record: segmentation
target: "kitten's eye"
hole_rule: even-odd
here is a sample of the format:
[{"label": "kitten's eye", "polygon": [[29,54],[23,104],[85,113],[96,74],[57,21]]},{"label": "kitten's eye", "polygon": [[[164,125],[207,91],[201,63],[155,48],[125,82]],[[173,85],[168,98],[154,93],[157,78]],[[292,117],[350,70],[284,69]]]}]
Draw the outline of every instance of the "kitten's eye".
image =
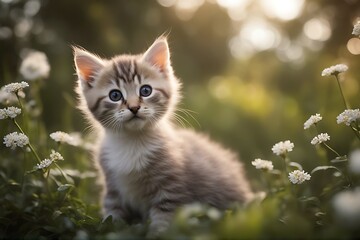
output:
[{"label": "kitten's eye", "polygon": [[109,94],[109,98],[113,101],[116,102],[121,100],[123,96],[122,95],[121,91],[117,90],[111,90]]},{"label": "kitten's eye", "polygon": [[148,85],[145,85],[141,87],[140,90],[140,96],[146,97],[150,95],[152,92],[152,87]]}]

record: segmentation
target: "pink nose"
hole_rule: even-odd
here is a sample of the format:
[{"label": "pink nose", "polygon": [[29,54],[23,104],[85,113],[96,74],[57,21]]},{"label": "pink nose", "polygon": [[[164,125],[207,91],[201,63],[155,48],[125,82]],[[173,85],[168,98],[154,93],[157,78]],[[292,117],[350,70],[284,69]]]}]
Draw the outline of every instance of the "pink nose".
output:
[{"label": "pink nose", "polygon": [[140,108],[140,106],[134,106],[130,107],[129,105],[128,109],[134,114],[138,114],[137,113]]}]

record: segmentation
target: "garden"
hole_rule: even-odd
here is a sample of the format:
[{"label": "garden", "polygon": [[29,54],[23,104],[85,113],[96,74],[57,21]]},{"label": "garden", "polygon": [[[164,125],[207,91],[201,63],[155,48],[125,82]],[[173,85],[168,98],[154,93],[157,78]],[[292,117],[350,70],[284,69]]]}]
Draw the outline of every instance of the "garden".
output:
[{"label": "garden", "polygon": [[168,229],[160,235],[158,239],[353,239],[360,234],[360,72],[360,17],[358,1],[275,0],[220,0],[94,1],[0,0],[0,239],[141,239],[146,237],[150,222],[129,223],[101,216],[99,172],[92,158],[96,136],[79,109],[77,96],[75,92],[76,80],[72,46],[80,46],[105,58],[121,53],[136,54],[143,52],[158,36],[167,35],[173,67],[182,84],[182,98],[175,119],[177,125],[204,133],[239,154],[255,196],[247,205],[236,205],[224,211],[196,202],[178,209]]}]

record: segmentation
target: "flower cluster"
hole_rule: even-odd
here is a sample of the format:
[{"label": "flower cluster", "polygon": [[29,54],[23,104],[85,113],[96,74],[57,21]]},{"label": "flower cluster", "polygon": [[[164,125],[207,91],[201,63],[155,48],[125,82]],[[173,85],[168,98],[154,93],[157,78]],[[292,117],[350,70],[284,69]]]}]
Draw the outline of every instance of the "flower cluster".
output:
[{"label": "flower cluster", "polygon": [[290,172],[288,177],[290,181],[294,184],[300,184],[307,180],[310,180],[311,177],[310,174],[309,174],[303,170],[296,170],[292,172]]},{"label": "flower cluster", "polygon": [[346,110],[337,116],[337,124],[339,124],[343,123],[348,126],[350,126],[351,123],[356,121],[360,119],[360,110],[358,109],[346,109]]},{"label": "flower cluster", "polygon": [[304,123],[304,129],[308,129],[313,125],[317,123],[322,120],[322,116],[320,114],[316,113],[315,115],[311,115],[309,119]]},{"label": "flower cluster", "polygon": [[4,143],[6,147],[11,147],[9,148],[14,149],[17,147],[23,147],[29,144],[29,139],[25,134],[16,132],[12,132],[14,133],[7,134],[4,138]]},{"label": "flower cluster", "polygon": [[314,137],[311,142],[312,145],[317,145],[330,140],[330,136],[326,133],[320,133],[320,134]]},{"label": "flower cluster", "polygon": [[13,119],[20,114],[21,114],[21,109],[16,107],[11,106],[13,107],[3,108],[5,109],[0,109],[0,119],[4,119],[9,118]]},{"label": "flower cluster", "polygon": [[263,160],[258,158],[253,161],[252,160],[252,165],[255,166],[256,169],[261,169],[269,171],[273,170],[274,167],[272,162],[267,160]]},{"label": "flower cluster", "polygon": [[337,216],[342,220],[346,221],[346,224],[353,224],[360,220],[360,188],[358,187],[353,191],[349,190],[345,191],[343,191],[335,195],[332,202]]},{"label": "flower cluster", "polygon": [[344,64],[338,64],[333,66],[332,66],[323,70],[321,75],[324,76],[336,75],[340,73],[344,72],[348,70],[348,66]]},{"label": "flower cluster", "polygon": [[18,92],[23,90],[24,88],[29,87],[29,84],[26,82],[23,81],[19,83],[12,83],[8,84],[3,87],[6,92],[9,93],[15,93],[17,94]]},{"label": "flower cluster", "polygon": [[[16,96],[13,94],[6,91],[5,90],[3,86],[0,90],[0,103],[5,104],[12,104],[17,102],[18,101]],[[18,91],[17,95],[22,98],[26,97],[25,96],[24,92],[20,91]]]},{"label": "flower cluster", "polygon": [[274,145],[272,148],[273,153],[279,156],[287,153],[292,151],[294,147],[294,144],[288,140],[284,141],[282,141]]},{"label": "flower cluster", "polygon": [[62,161],[64,160],[63,156],[58,152],[57,152],[53,150],[51,150],[50,159],[53,161],[60,161],[58,160]]},{"label": "flower cluster", "polygon": [[360,174],[360,148],[355,150],[354,150],[350,153],[349,158],[349,169],[352,173],[359,174]]},{"label": "flower cluster", "polygon": [[59,153],[53,150],[51,150],[50,158],[47,158],[42,161],[35,166],[34,169],[35,170],[47,169],[50,165],[57,161],[62,161],[64,160],[63,156]]},{"label": "flower cluster", "polygon": [[360,37],[360,21],[358,21],[354,26],[352,33],[354,35],[358,37]]},{"label": "flower cluster", "polygon": [[72,136],[71,136],[67,133],[61,131],[57,131],[55,132],[50,134],[50,137],[55,141],[61,143],[66,143],[72,145],[73,145],[74,140]]},{"label": "flower cluster", "polygon": [[35,168],[41,170],[39,169],[44,169],[49,167],[53,162],[53,161],[49,159],[45,159],[42,161],[38,164],[37,164]]},{"label": "flower cluster", "polygon": [[50,68],[46,55],[41,52],[35,51],[30,53],[29,53],[26,58],[22,61],[20,69],[20,72],[25,79],[28,80],[34,80],[42,78],[47,78],[49,74]]}]

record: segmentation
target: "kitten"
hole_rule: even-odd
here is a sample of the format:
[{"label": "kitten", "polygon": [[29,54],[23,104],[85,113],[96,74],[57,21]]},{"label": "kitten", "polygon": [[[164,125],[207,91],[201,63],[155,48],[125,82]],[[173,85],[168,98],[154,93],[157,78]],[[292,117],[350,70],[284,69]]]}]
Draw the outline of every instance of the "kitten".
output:
[{"label": "kitten", "polygon": [[178,128],[173,124],[172,117],[179,99],[179,81],[174,75],[171,65],[167,40],[163,37],[156,40],[143,55],[118,55],[109,60],[100,58],[82,49],[74,48],[74,58],[78,79],[78,92],[80,99],[80,107],[93,125],[98,127],[99,141],[98,159],[105,178],[106,191],[103,202],[104,216],[112,215],[113,219],[123,219],[130,222],[136,217],[143,219],[150,218],[150,233],[159,233],[166,229],[177,207],[192,202],[201,202],[224,210],[233,202],[245,203],[250,200],[253,194],[244,175],[242,167],[234,153],[211,141],[206,137],[191,130]]}]

